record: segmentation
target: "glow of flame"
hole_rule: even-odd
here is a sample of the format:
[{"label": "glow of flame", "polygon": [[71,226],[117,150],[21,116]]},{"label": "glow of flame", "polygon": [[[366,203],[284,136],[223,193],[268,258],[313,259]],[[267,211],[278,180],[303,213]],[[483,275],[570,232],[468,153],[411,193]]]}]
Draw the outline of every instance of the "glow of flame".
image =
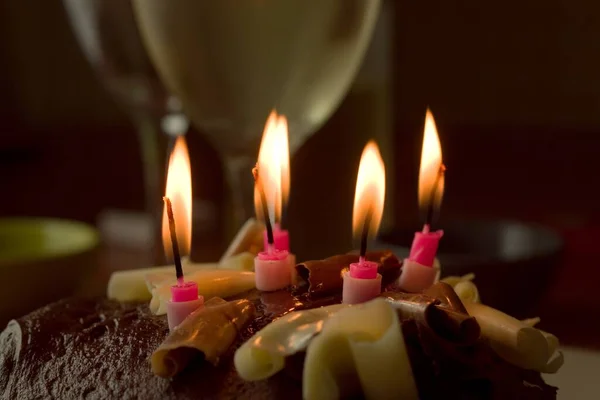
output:
[{"label": "glow of flame", "polygon": [[[435,209],[439,209],[441,204],[444,190],[444,175],[440,174],[440,170],[443,166],[441,146],[434,119],[430,110],[428,109],[426,115],[424,134],[420,165],[418,199],[420,208],[427,208],[432,200]],[[434,198],[432,198],[433,191],[435,185],[437,185]]]},{"label": "glow of flame", "polygon": [[[276,114],[276,111],[272,111],[267,120],[263,134],[257,163],[258,173],[267,201],[271,221],[278,221],[281,219],[282,207],[287,203],[290,187],[290,170],[288,128],[286,116]],[[256,213],[259,219],[263,219],[262,206],[259,195],[257,190],[255,190],[254,201]]]},{"label": "glow of flame", "polygon": [[[181,256],[189,255],[191,246],[192,199],[191,176],[191,170],[188,149],[184,136],[179,136],[176,140],[175,145],[169,159],[165,195],[171,200],[180,252]],[[166,257],[169,261],[173,259],[173,254],[167,214],[165,205],[163,209],[162,232],[162,239]]]},{"label": "glow of flame", "polygon": [[372,139],[365,147],[362,154],[358,171],[354,201],[353,212],[353,220],[352,224],[354,237],[357,238],[361,236],[365,220],[370,213],[371,219],[369,226],[369,236],[375,236],[379,228],[381,221],[383,212],[385,196],[385,167],[377,145]]}]

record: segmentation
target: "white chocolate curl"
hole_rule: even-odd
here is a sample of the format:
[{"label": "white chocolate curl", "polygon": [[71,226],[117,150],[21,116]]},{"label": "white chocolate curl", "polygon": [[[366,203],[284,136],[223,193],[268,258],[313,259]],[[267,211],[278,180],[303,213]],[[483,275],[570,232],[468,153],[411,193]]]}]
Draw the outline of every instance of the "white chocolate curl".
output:
[{"label": "white chocolate curl", "polygon": [[[254,272],[238,271],[222,269],[203,270],[203,268],[185,276],[186,281],[192,281],[197,283],[198,287],[198,293],[208,299],[215,297],[227,298],[247,291],[255,288],[255,281]],[[152,296],[149,307],[151,312],[158,315],[166,314],[166,302],[170,300],[171,296],[171,286],[176,283],[175,276],[171,279],[163,282],[152,290]]]},{"label": "white chocolate curl", "polygon": [[[554,335],[543,330],[539,330],[542,334],[546,340],[548,346],[549,352],[551,355],[550,359],[544,368],[541,369],[540,372],[547,373],[555,373],[559,370],[562,365],[564,361],[564,357],[562,352],[558,350],[559,346],[559,342],[558,338]],[[540,322],[539,316],[534,318],[530,318],[522,321],[526,325],[533,327]]]},{"label": "white chocolate curl", "polygon": [[[151,299],[151,293],[148,289],[146,283],[146,275],[163,275],[170,274],[170,277],[174,275],[175,268],[172,264],[168,266],[163,266],[120,271],[113,272],[109,280],[107,290],[107,297],[121,302],[136,301],[147,301]],[[216,268],[217,264],[212,263],[204,264],[196,264],[184,261],[183,269],[187,272],[191,272],[201,268]]]},{"label": "white chocolate curl", "polygon": [[418,395],[398,318],[392,307],[383,299],[379,298],[363,304],[350,307],[339,311],[326,320],[321,334],[314,338],[308,346],[304,367],[303,380],[303,397],[308,400],[334,399],[363,393],[366,399],[417,399]]},{"label": "white chocolate curl", "polygon": [[463,303],[468,302],[481,303],[477,286],[472,282],[475,277],[474,273],[470,273],[461,277],[457,276],[450,276],[440,280],[446,283],[453,287],[458,296]]},{"label": "white chocolate curl", "polygon": [[220,262],[222,263],[229,258],[244,252],[252,253],[255,257],[263,247],[263,234],[266,226],[261,222],[253,218],[249,218],[246,222],[240,229],[223,255]]},{"label": "white chocolate curl", "polygon": [[[109,299],[120,301],[149,301],[152,297],[152,290],[166,282],[175,283],[175,266],[171,265],[160,267],[144,268],[113,272],[109,280],[106,295]],[[255,259],[246,253],[242,253],[225,261],[223,264],[207,263],[198,264],[194,263],[184,263],[183,267],[186,277],[191,274],[198,271],[252,271]],[[251,264],[247,264],[249,260]]]},{"label": "white chocolate curl", "polygon": [[468,302],[463,303],[470,315],[475,317],[481,328],[482,336],[488,339],[493,350],[503,359],[521,368],[550,373],[556,372],[562,365],[563,360],[562,353],[557,352],[558,340],[555,336],[539,330],[500,311],[484,305]]},{"label": "white chocolate curl", "polygon": [[[187,279],[188,274],[200,271],[230,270],[233,271],[253,271],[254,257],[251,253],[241,253],[228,259],[224,263],[216,265],[214,264],[190,264],[184,267],[184,271]],[[154,289],[167,283],[174,284],[175,280],[173,274],[173,269],[166,271],[162,271],[158,273],[149,273],[145,275],[145,281],[148,293],[153,294]]]},{"label": "white chocolate curl", "polygon": [[[254,258],[262,246],[264,224],[251,218],[242,227],[222,257],[220,263],[193,263],[186,259],[182,259],[184,272],[186,275],[195,271],[203,269],[224,269],[244,271],[254,271]],[[133,301],[149,301],[152,297],[152,289],[168,279],[173,279],[175,269],[174,265],[121,271],[114,272],[111,276],[108,284],[107,293],[108,298],[124,302]]]},{"label": "white chocolate curl", "polygon": [[[108,283],[107,294],[108,298],[123,302],[134,301],[149,301],[152,297],[152,289],[167,281],[171,282],[175,282],[174,275],[175,267],[172,265],[138,269],[113,272]],[[193,263],[188,261],[184,261],[183,268],[186,275],[202,270],[222,270],[245,271],[253,271],[253,260],[254,256],[250,253],[245,252],[231,257],[219,264],[213,263]]]},{"label": "white chocolate curl", "polygon": [[253,381],[265,379],[275,374],[284,368],[285,358],[305,349],[313,337],[321,331],[324,321],[336,312],[348,306],[337,304],[330,306],[301,311],[292,312],[274,321],[258,332],[237,350],[234,357],[234,363],[239,376],[248,381]]}]

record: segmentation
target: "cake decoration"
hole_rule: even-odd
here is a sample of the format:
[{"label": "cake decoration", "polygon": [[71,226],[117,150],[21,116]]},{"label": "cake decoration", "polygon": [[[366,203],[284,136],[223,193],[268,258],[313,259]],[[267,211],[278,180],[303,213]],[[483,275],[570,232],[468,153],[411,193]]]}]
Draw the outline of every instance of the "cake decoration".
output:
[{"label": "cake decoration", "polygon": [[447,303],[445,304],[438,298],[421,294],[412,294],[400,292],[384,292],[381,296],[385,298],[398,312],[400,319],[404,321],[411,319],[422,325],[427,326],[439,336],[450,342],[465,345],[473,344],[480,336],[480,329],[479,325],[474,317],[470,316],[462,306],[456,308]]},{"label": "cake decoration", "polygon": [[285,358],[305,350],[312,338],[321,332],[325,320],[338,311],[350,305],[335,304],[328,306],[300,311],[291,312],[273,321],[246,341],[235,353],[234,361],[237,372],[244,380],[253,381],[267,379],[283,369],[285,365]]},{"label": "cake decoration", "polygon": [[[194,281],[185,281],[182,262],[182,254],[188,255],[191,247],[192,194],[191,187],[191,172],[188,149],[184,137],[180,136],[175,140],[175,144],[169,158],[165,195],[163,199],[164,203],[163,220],[163,243],[166,257],[174,262],[176,279],[176,283],[170,286],[171,297],[166,303],[166,307],[169,328],[172,330],[178,325],[193,311],[203,306],[204,298],[198,294],[198,286]],[[177,224],[172,199],[176,204]],[[180,250],[180,239],[182,246]]]},{"label": "cake decoration", "polygon": [[[109,299],[126,302],[131,301],[149,301],[152,296],[151,291],[149,291],[146,283],[147,279],[151,276],[161,280],[165,280],[173,276],[174,265],[163,266],[117,271],[112,274],[109,280],[106,294]],[[190,262],[186,257],[182,261],[188,273],[201,268],[217,268],[219,264],[213,263],[199,264]]]},{"label": "cake decoration", "polygon": [[220,260],[220,264],[224,264],[230,258],[242,253],[257,254],[262,248],[263,235],[265,232],[265,227],[263,223],[253,218],[249,218],[239,230],[223,254]]},{"label": "cake decoration", "polygon": [[335,399],[352,397],[363,394],[366,399],[417,399],[418,395],[401,327],[396,312],[384,299],[377,299],[340,310],[325,321],[321,333],[312,340],[307,348],[302,381],[304,399]]},{"label": "cake decoration", "polygon": [[385,196],[385,167],[377,145],[374,141],[369,141],[363,151],[359,166],[354,200],[353,217],[353,235],[360,237],[360,244],[359,261],[349,264],[349,270],[342,273],[343,284],[342,291],[342,302],[349,304],[361,303],[375,298],[381,291],[382,276],[377,271],[378,267],[377,263],[366,260],[367,241],[369,237],[375,236],[379,228],[383,212]]},{"label": "cake decoration", "polygon": [[[307,291],[311,296],[316,297],[336,293],[342,290],[343,284],[342,272],[347,269],[350,264],[359,262],[359,254],[346,254],[333,256],[322,260],[313,260],[300,263],[296,267],[298,278],[297,287]],[[395,281],[400,274],[401,264],[397,257],[391,251],[370,251],[366,253],[365,260],[377,263],[377,273],[382,276],[382,285],[385,286]]]},{"label": "cake decoration", "polygon": [[469,313],[475,317],[481,326],[482,336],[489,341],[491,348],[501,357],[512,364],[525,369],[530,369],[541,372],[555,372],[562,364],[562,354],[557,350],[558,340],[555,336],[541,331],[498,310],[482,304],[467,302],[465,305]]},{"label": "cake decoration", "polygon": [[[277,132],[281,144],[276,148],[277,154],[269,154],[270,162],[270,167],[274,164],[278,166],[279,172],[275,174],[278,179],[278,188],[276,191],[276,197],[274,205],[273,220],[273,240],[272,244],[275,250],[285,251],[290,252],[290,241],[289,232],[281,227],[281,221],[284,207],[288,200],[290,189],[290,166],[289,145],[287,119],[284,115],[279,115],[274,109],[270,114],[265,125],[265,136],[267,131],[272,132]],[[267,250],[269,246],[267,231],[265,230],[263,236],[263,250]],[[290,265],[295,266],[295,256],[290,253],[294,260]],[[262,157],[259,152],[259,159]]]},{"label": "cake decoration", "polygon": [[166,304],[169,329],[173,330],[177,326],[191,313],[204,305],[204,297],[198,294],[198,285],[192,281],[185,282],[184,278],[182,265],[176,233],[176,229],[171,202],[169,198],[165,195],[164,201],[168,219],[169,229],[171,239],[172,251],[176,272],[177,283],[170,286],[171,298]]},{"label": "cake decoration", "polygon": [[451,286],[459,297],[464,303],[466,301],[478,303],[480,302],[479,292],[477,286],[473,282],[474,277],[475,279],[475,274],[470,273],[461,277],[455,276],[450,276],[445,278],[441,280]]},{"label": "cake decoration", "polygon": [[266,230],[265,249],[255,257],[256,288],[263,291],[275,291],[289,286],[295,278],[295,256],[290,254],[288,236],[279,231],[279,241],[276,247],[272,223],[280,216],[283,198],[289,190],[289,149],[286,117],[280,117],[274,112],[270,115],[265,127],[256,166],[252,170],[255,183],[255,206],[258,219],[263,220]]},{"label": "cake decoration", "polygon": [[152,355],[151,360],[152,370],[156,375],[167,378],[172,377],[183,370],[196,359],[202,358],[214,365],[218,364],[220,356],[225,353],[236,339],[239,331],[245,326],[254,315],[255,309],[251,302],[244,299],[227,302],[220,298],[215,297],[206,302],[205,306],[194,311],[180,324],[169,335]]},{"label": "cake decoration", "polygon": [[437,251],[439,242],[443,235],[443,230],[431,231],[434,215],[441,205],[445,182],[445,167],[442,161],[442,150],[434,119],[431,111],[427,108],[424,131],[419,176],[418,196],[420,209],[424,211],[426,216],[422,231],[415,233],[409,256],[404,262],[404,267],[399,283],[400,287],[406,291],[417,293],[431,286],[436,279],[437,271],[432,269]]},{"label": "cake decoration", "polygon": [[[240,271],[221,269],[199,269],[187,276],[187,281],[196,283],[197,287],[197,292],[207,299],[214,297],[218,297],[227,298],[245,292],[255,287],[255,272]],[[150,309],[154,314],[161,315],[165,314],[167,310],[167,303],[171,297],[171,288],[175,282],[172,278],[165,281],[151,283],[156,286],[151,287],[152,293],[152,297],[149,305]]]}]

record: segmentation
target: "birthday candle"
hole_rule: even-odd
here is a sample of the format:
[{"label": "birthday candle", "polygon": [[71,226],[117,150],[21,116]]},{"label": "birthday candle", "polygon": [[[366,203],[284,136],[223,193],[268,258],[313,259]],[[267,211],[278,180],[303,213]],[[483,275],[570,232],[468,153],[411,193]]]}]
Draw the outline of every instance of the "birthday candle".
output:
[{"label": "birthday candle", "polygon": [[[191,204],[192,200],[191,185],[191,171],[188,152],[184,137],[180,136],[177,140],[170,157],[167,177],[166,194],[163,199],[165,204],[163,216],[163,244],[167,258],[172,258],[175,264],[177,283],[171,287],[171,300],[167,304],[167,312],[169,328],[174,329],[192,312],[202,306],[204,302],[203,297],[198,295],[198,285],[194,282],[185,282],[181,258],[182,252],[189,255],[191,240]],[[183,246],[180,253],[180,241]],[[172,204],[176,203],[176,209]]]},{"label": "birthday candle", "polygon": [[402,289],[411,292],[419,292],[426,289],[434,283],[437,271],[433,266],[437,251],[439,242],[443,235],[443,230],[432,231],[431,228],[435,211],[440,207],[444,189],[445,167],[442,161],[442,154],[440,142],[432,113],[428,108],[426,116],[419,179],[419,206],[426,211],[425,223],[421,232],[416,232],[408,258],[404,261],[401,275],[399,279],[399,284]]},{"label": "birthday candle", "polygon": [[376,297],[381,291],[381,283],[382,277],[377,271],[379,264],[365,260],[368,239],[370,235],[375,235],[379,227],[382,217],[385,195],[385,167],[375,141],[370,141],[364,148],[359,167],[354,201],[353,216],[353,231],[356,236],[360,234],[361,240],[359,262],[350,264],[348,271],[343,273],[343,287],[342,302],[348,304],[362,303]]},{"label": "birthday candle", "polygon": [[263,220],[265,224],[265,242],[264,251],[259,253],[255,259],[255,279],[257,289],[264,291],[273,291],[285,288],[293,282],[295,275],[295,257],[288,252],[289,246],[289,237],[286,231],[279,230],[277,234],[277,241],[271,221],[280,217],[283,198],[289,192],[289,155],[287,133],[287,123],[284,117],[272,112],[267,121],[264,131],[256,167],[252,170],[255,181],[255,207],[258,218]]}]

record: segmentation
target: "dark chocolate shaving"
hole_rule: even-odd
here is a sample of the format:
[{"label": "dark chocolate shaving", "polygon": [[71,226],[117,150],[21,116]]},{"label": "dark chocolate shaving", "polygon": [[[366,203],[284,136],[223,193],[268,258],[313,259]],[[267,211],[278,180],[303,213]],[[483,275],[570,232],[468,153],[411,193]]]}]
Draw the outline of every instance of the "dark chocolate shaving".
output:
[{"label": "dark chocolate shaving", "polygon": [[[352,263],[358,262],[359,258],[359,254],[346,254],[344,255],[338,255],[322,260],[315,260],[297,264],[296,269],[298,274],[300,287],[308,287],[307,291],[310,296],[332,294],[341,291],[343,284],[342,272]],[[401,263],[391,251],[366,252],[366,260],[378,263],[378,273],[382,275],[382,287],[386,286],[398,278],[400,271]]]},{"label": "dark chocolate shaving", "polygon": [[384,292],[380,296],[385,298],[396,309],[401,320],[413,319],[422,324],[426,325],[430,328],[439,336],[453,343],[463,345],[468,345],[472,344],[479,338],[480,332],[480,327],[475,319],[467,314],[452,309],[444,305],[441,300],[424,294],[412,294],[401,292]]},{"label": "dark chocolate shaving", "polygon": [[454,290],[451,286],[444,282],[437,282],[431,286],[431,287],[424,291],[424,294],[435,298],[439,300],[443,305],[448,307],[454,311],[469,315],[462,302]]},{"label": "dark chocolate shaving", "polygon": [[439,313],[439,317],[435,319],[436,327],[439,330],[443,330],[457,338],[461,338],[466,343],[474,343],[479,337],[481,332],[480,327],[475,318],[469,315],[462,302],[452,287],[444,282],[437,282],[423,293],[435,298],[440,301],[440,305],[436,308],[440,311],[445,311]]}]

